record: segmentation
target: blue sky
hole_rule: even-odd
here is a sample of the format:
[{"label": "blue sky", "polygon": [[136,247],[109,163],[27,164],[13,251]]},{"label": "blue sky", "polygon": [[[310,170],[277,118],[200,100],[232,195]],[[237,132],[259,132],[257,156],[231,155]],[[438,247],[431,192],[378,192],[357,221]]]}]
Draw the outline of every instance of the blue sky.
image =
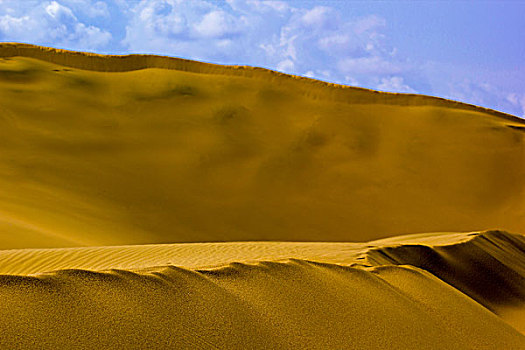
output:
[{"label": "blue sky", "polygon": [[525,1],[338,1],[260,1],[238,0],[213,1],[197,0],[150,0],[136,1],[114,0],[58,0],[52,1],[0,0],[0,41],[16,41],[69,49],[113,54],[148,53],[168,55],[217,63],[254,65],[332,82],[394,92],[412,92],[444,97],[491,108],[525,117]]}]

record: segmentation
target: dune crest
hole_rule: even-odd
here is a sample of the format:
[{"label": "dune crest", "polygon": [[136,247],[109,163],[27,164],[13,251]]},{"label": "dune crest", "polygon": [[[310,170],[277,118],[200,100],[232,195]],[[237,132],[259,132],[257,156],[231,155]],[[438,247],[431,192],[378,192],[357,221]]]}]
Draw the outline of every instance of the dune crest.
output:
[{"label": "dune crest", "polygon": [[0,346],[13,349],[30,349],[39,346],[94,348],[109,348],[246,349],[294,349],[298,348],[319,349],[335,348],[356,349],[441,349],[445,348],[464,349],[519,349],[525,347],[525,337],[478,304],[430,274],[416,268],[388,266],[370,270],[294,260],[287,263],[265,262],[254,265],[236,263],[217,270],[195,271],[172,267],[139,273],[122,270],[107,272],[92,272],[80,270],[65,270],[36,277],[0,276],[0,295],[3,302],[0,311],[0,327],[3,331]]},{"label": "dune crest", "polygon": [[525,235],[515,235],[499,231],[488,231],[479,235],[473,234],[471,239],[455,244],[436,245],[432,246],[424,244],[403,244],[373,248],[366,253],[366,263],[376,266],[389,265],[408,265],[424,269],[470,297],[488,309],[501,316],[508,322],[518,329],[525,333]]},{"label": "dune crest", "polygon": [[[326,243],[256,242],[181,244],[50,249],[29,249],[0,251],[0,273],[18,274],[0,277],[3,282],[0,293],[7,285],[14,294],[25,293],[25,285],[46,286],[49,280],[69,286],[71,276],[91,276],[101,283],[100,289],[112,288],[112,284],[105,286],[105,280],[114,281],[116,276],[127,276],[140,283],[129,287],[141,289],[140,285],[153,279],[159,283],[169,278],[163,274],[167,271],[185,271],[184,275],[198,279],[219,276],[221,281],[229,281],[231,277],[251,290],[259,290],[260,286],[252,283],[263,270],[266,274],[258,283],[279,278],[279,272],[291,264],[300,269],[309,268],[289,278],[304,281],[303,289],[311,290],[301,274],[309,276],[311,268],[322,269],[327,288],[340,288],[330,271],[346,271],[346,265],[355,275],[377,273],[390,284],[394,283],[404,293],[416,293],[420,297],[430,298],[421,280],[408,290],[411,281],[407,276],[408,271],[415,271],[420,278],[438,289],[445,286],[473,302],[478,301],[480,309],[490,310],[516,329],[524,333],[523,324],[525,316],[525,236],[498,231],[485,232],[420,234],[389,238],[365,243]],[[370,288],[358,279],[349,281],[356,288]],[[432,308],[437,309],[441,302],[431,299]],[[303,298],[291,292],[290,298]],[[260,307],[271,301],[262,300]],[[452,297],[448,293],[442,300]],[[434,284],[439,279],[441,287]],[[108,272],[94,273],[87,270]],[[302,305],[308,309],[313,305]],[[20,294],[20,300],[27,298]],[[397,264],[405,267],[396,268]]]},{"label": "dune crest", "polygon": [[520,303],[525,304],[525,235],[515,235],[499,231],[488,231],[480,234],[473,234],[471,239],[455,244],[437,245],[433,246],[420,244],[401,244],[370,249],[366,254],[367,258],[366,263],[376,266],[387,265],[409,265],[421,268],[431,273],[463,292],[490,309],[496,308],[499,303]]},{"label": "dune crest", "polygon": [[30,57],[68,67],[101,72],[128,72],[138,70],[156,68],[182,71],[201,74],[209,74],[230,75],[273,80],[281,78],[298,80],[299,84],[307,84],[329,89],[325,89],[326,94],[315,95],[315,91],[310,91],[311,96],[325,98],[335,95],[337,99],[348,103],[356,102],[361,103],[378,103],[407,105],[446,105],[467,110],[482,111],[521,124],[522,119],[512,115],[483,107],[442,98],[417,94],[384,92],[363,88],[330,83],[301,76],[287,74],[260,67],[236,65],[222,65],[166,56],[140,54],[120,55],[106,55],[86,52],[65,50],[28,44],[14,43],[0,43],[0,57]]}]

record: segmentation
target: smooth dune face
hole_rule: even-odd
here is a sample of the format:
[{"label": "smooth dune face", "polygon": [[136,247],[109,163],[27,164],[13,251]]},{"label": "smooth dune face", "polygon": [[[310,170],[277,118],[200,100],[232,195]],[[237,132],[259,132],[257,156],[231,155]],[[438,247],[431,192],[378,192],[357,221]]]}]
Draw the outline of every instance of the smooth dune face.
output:
[{"label": "smooth dune face", "polygon": [[340,86],[251,67],[223,66],[158,56],[105,56],[64,51],[22,44],[0,44],[0,349],[525,349],[525,236],[514,232],[525,232],[525,122],[521,119],[484,108],[426,96],[384,93]]},{"label": "smooth dune face", "polygon": [[245,240],[312,241],[365,241],[398,234],[421,232],[464,231],[498,228],[524,233],[525,225],[524,185],[525,181],[524,121],[496,112],[426,96],[386,94],[362,89],[342,87],[254,68],[235,68],[153,56],[108,57],[79,54],[20,45],[0,45],[0,150],[0,229],[10,233],[0,236],[0,248],[13,248]]}]

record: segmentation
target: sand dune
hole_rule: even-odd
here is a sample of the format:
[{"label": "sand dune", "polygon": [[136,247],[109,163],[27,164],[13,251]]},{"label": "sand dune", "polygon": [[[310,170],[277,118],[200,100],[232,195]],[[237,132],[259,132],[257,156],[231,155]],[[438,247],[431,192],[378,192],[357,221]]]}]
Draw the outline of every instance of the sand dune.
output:
[{"label": "sand dune", "polygon": [[[4,275],[0,277],[0,328],[3,334],[0,345],[12,349],[29,349],[44,346],[66,348],[188,348],[335,349],[525,349],[525,338],[512,322],[519,320],[525,309],[524,287],[525,237],[501,232],[417,235],[365,244],[336,244],[294,243],[283,245],[259,242],[212,244],[190,244],[124,247],[78,248],[72,256],[72,249],[4,251],[1,259],[18,266],[17,255],[28,253],[35,267],[26,266],[26,272],[36,273],[41,260],[51,260],[59,268],[75,268],[46,273],[42,266],[36,275]],[[453,281],[442,278],[465,268],[485,278],[478,289],[464,288],[464,284],[474,280],[459,273]],[[441,271],[427,272],[429,257],[440,253],[444,261]],[[511,319],[500,318],[489,310],[494,304],[513,311],[516,317]],[[394,266],[415,255],[408,251],[422,248],[426,249],[412,265]],[[182,267],[151,267],[162,262],[158,252]],[[93,272],[84,269],[97,265],[97,258],[105,262],[107,271]],[[469,297],[490,290],[490,298],[481,298],[478,303]],[[109,270],[112,257],[118,258],[113,262],[121,268]],[[216,268],[198,268],[199,264],[208,266],[224,264]],[[121,269],[125,264],[129,267],[141,265],[141,269]],[[330,260],[334,263],[320,263],[312,260]],[[282,260],[283,256],[302,258]],[[247,258],[251,263],[235,262]],[[514,293],[515,299],[508,298],[508,293]],[[502,264],[490,263],[490,258]],[[10,269],[4,265],[2,272]]]},{"label": "sand dune", "polygon": [[289,241],[366,241],[394,235],[421,232],[468,231],[496,228],[525,233],[525,162],[523,120],[499,112],[428,96],[380,93],[370,90],[340,86],[249,67],[230,67],[157,56],[99,56],[24,45],[0,44],[0,143],[0,228],[10,234],[0,235],[0,248],[32,248],[189,242],[266,240]]},{"label": "sand dune", "polygon": [[429,246],[425,244],[403,244],[395,246],[384,246],[370,249],[367,254],[366,263],[376,266],[393,264],[398,265],[409,265],[424,269],[504,318],[515,327],[525,333],[525,237],[521,235],[513,235],[498,231],[491,231],[478,235],[472,235],[470,239],[459,243]]},{"label": "sand dune", "polygon": [[0,42],[0,349],[466,349],[525,350],[525,235],[525,163],[524,120],[485,108],[428,96],[385,93],[331,84],[252,67],[226,66],[148,55],[106,56]]},{"label": "sand dune", "polygon": [[294,261],[289,263],[263,263],[256,265],[237,264],[214,272],[198,272],[172,267],[145,273],[137,273],[121,270],[107,273],[69,270],[37,278],[6,276],[0,279],[2,304],[0,308],[1,348],[12,349],[52,348],[189,349],[456,349],[524,349],[525,337],[478,304],[426,272],[408,267],[392,267],[367,270]]},{"label": "sand dune", "polygon": [[[357,264],[367,266],[410,264],[426,269],[431,268],[417,261],[406,262],[384,259],[381,252],[399,249],[425,248],[432,253],[420,257],[425,262],[429,255],[437,250],[466,243],[467,249],[476,248],[478,240],[485,240],[492,236],[496,230],[487,232],[457,233],[435,233],[398,236],[381,240],[362,243],[316,242],[238,242],[163,244],[42,249],[26,249],[0,250],[0,274],[18,274],[27,275],[43,273],[63,269],[90,269],[94,270],[125,269],[138,270],[157,266],[174,265],[191,269],[215,268],[234,262],[255,263],[263,261],[282,261],[290,258],[347,265]],[[505,238],[517,241],[504,250],[505,254],[513,253],[517,248],[518,252],[508,257],[510,264],[521,263],[525,258],[519,254],[519,249],[524,250],[521,235],[502,233]],[[404,259],[408,259],[414,255],[404,251],[399,255]],[[486,249],[485,255],[499,254],[496,250]]]}]

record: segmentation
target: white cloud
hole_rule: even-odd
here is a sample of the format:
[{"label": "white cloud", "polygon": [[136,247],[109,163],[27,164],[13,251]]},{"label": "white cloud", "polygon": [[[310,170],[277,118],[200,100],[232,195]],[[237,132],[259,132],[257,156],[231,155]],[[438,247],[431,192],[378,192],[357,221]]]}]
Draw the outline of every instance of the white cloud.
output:
[{"label": "white cloud", "polygon": [[45,8],[45,10],[47,14],[55,19],[59,19],[60,17],[70,19],[76,20],[76,18],[73,14],[71,10],[67,7],[61,5],[55,1],[50,2]]},{"label": "white cloud", "polygon": [[303,74],[303,76],[311,78],[314,78],[315,77],[315,73],[312,71],[311,70],[307,71],[307,72]]},{"label": "white cloud", "polygon": [[515,93],[510,93],[506,96],[506,100],[510,102],[515,108],[521,112],[522,113],[517,113],[523,118],[525,118],[525,93],[517,93],[513,92]]},{"label": "white cloud", "polygon": [[201,22],[197,23],[194,27],[195,30],[198,35],[207,38],[221,38],[228,34],[233,34],[239,31],[236,27],[236,22],[234,18],[228,14],[223,11],[216,10],[208,13],[204,15]]},{"label": "white cloud", "polygon": [[376,15],[371,15],[366,17],[365,17],[358,20],[355,24],[355,28],[357,33],[361,34],[362,33],[373,31],[386,25],[386,20]]},{"label": "white cloud", "polygon": [[106,3],[102,1],[98,1],[93,4],[90,5],[86,10],[86,14],[90,17],[94,18],[95,17],[109,17],[110,13],[108,7]]},{"label": "white cloud", "polygon": [[236,12],[246,13],[253,12],[264,14],[272,13],[274,14],[278,13],[283,14],[291,10],[291,6],[287,2],[283,1],[274,1],[270,0],[266,1],[254,0],[226,0],[226,3]]},{"label": "white cloud", "polygon": [[381,83],[377,87],[377,89],[382,91],[397,92],[411,93],[415,93],[416,91],[406,84],[405,85],[403,77],[397,76],[393,76],[381,79]]},{"label": "white cloud", "polygon": [[8,14],[0,17],[0,33],[4,33],[11,32],[15,34],[20,34],[23,29],[29,27],[30,24],[32,24],[31,18],[29,16],[15,17],[12,16]]},{"label": "white cloud", "polygon": [[333,18],[335,15],[335,11],[331,8],[323,6],[317,6],[310,10],[307,10],[301,17],[301,21],[306,27],[321,28],[333,27],[334,21],[333,23]]},{"label": "white cloud", "polygon": [[[286,2],[282,1],[264,1],[264,7],[269,8],[276,11],[280,13],[284,13],[290,10],[290,7]],[[251,1],[255,6],[259,6],[258,5],[263,2],[255,1]]]},{"label": "white cloud", "polygon": [[401,73],[402,69],[399,65],[380,56],[369,56],[367,57],[360,57],[356,58],[350,57],[341,60],[337,63],[338,69],[342,72],[347,74],[370,75],[385,75]]},{"label": "white cloud", "polygon": [[344,79],[344,83],[348,85],[354,86],[358,86],[360,85],[358,80],[350,76],[345,76]]},{"label": "white cloud", "polygon": [[75,49],[92,50],[106,45],[111,39],[110,33],[95,26],[87,24],[81,22],[70,8],[57,1],[47,1],[34,6],[36,4],[28,0],[25,8],[18,6],[13,1],[8,1],[0,11],[0,40],[28,42],[42,45],[57,46]]},{"label": "white cloud", "polygon": [[289,59],[287,59],[278,63],[276,68],[278,71],[285,72],[293,72],[295,66],[293,61]]}]

